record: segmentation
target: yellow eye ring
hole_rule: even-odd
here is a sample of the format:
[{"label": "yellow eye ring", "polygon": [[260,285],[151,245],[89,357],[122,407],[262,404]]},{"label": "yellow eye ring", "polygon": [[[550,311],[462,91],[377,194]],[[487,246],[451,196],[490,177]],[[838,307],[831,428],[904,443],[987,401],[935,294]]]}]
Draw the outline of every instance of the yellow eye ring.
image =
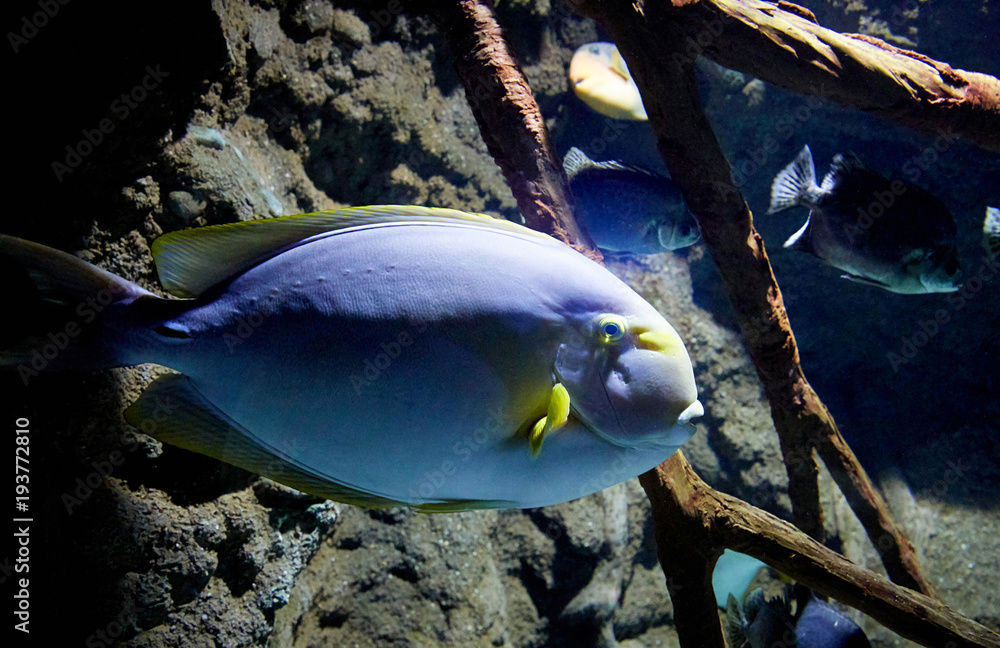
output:
[{"label": "yellow eye ring", "polygon": [[615,315],[606,315],[601,318],[598,323],[598,329],[603,342],[611,344],[619,341],[624,337],[627,330],[627,326],[625,320],[619,316]]}]

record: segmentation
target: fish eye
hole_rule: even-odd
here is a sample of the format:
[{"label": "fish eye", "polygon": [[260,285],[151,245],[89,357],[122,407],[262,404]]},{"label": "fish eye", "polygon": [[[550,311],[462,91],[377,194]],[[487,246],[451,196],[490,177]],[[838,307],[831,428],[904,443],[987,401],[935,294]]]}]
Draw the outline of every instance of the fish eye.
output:
[{"label": "fish eye", "polygon": [[684,237],[688,237],[691,233],[691,228],[687,223],[680,225],[680,234]]},{"label": "fish eye", "polygon": [[621,317],[614,315],[608,315],[601,318],[599,322],[599,331],[605,343],[615,343],[619,341],[624,337],[626,330],[626,323]]}]

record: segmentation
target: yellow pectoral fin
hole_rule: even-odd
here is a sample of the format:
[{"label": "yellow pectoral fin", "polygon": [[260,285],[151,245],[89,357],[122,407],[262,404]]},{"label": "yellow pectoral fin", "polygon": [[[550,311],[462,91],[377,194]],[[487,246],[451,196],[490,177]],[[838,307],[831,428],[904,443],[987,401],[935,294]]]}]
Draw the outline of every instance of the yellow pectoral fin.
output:
[{"label": "yellow pectoral fin", "polygon": [[546,435],[550,432],[557,430],[564,426],[568,420],[570,409],[570,397],[565,387],[558,383],[553,386],[551,393],[546,415],[536,422],[528,436],[530,456],[534,458],[540,454],[542,444]]}]

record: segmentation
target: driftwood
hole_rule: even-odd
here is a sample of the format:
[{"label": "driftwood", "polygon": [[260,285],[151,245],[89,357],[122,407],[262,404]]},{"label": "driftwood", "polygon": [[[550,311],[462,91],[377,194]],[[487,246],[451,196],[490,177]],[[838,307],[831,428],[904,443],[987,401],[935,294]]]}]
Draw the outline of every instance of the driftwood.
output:
[{"label": "driftwood", "polygon": [[602,257],[587,235],[579,229],[572,215],[572,199],[567,179],[552,145],[540,111],[520,68],[502,36],[490,7],[474,0],[460,0],[457,9],[449,3],[435,3],[436,18],[449,37],[455,68],[461,80],[484,142],[505,177],[527,226],[562,240],[593,259],[600,261]]},{"label": "driftwood", "polygon": [[[595,2],[582,7],[611,31],[640,89],[667,168],[698,221],[707,246],[721,274],[740,323],[745,342],[770,403],[789,478],[789,489],[795,524],[815,538],[822,539],[822,521],[818,498],[817,473],[811,450],[818,452],[878,551],[888,575],[895,582],[933,596],[933,588],[921,572],[912,544],[894,523],[886,505],[843,438],[825,406],[805,379],[799,361],[797,346],[762,241],[754,229],[749,209],[731,178],[730,167],[701,108],[693,73],[694,59],[684,52],[685,43],[698,42],[699,34],[689,34],[690,22],[674,20],[692,7],[710,2],[694,2],[676,10],[668,1],[638,8],[626,2]],[[769,39],[752,41],[757,50],[744,50],[745,59],[767,60],[772,49],[784,58],[786,49]],[[823,29],[795,14],[767,5],[769,12],[763,12],[773,30],[781,17]],[[896,61],[895,54],[890,54],[884,64],[891,67]]]},{"label": "driftwood", "polygon": [[[670,569],[670,581],[679,596],[673,597],[675,619],[682,646],[723,646],[714,598],[711,594],[711,571],[722,546],[750,554],[815,591],[835,598],[867,614],[898,634],[926,646],[989,646],[1000,647],[1000,635],[954,612],[937,600],[894,584],[855,564],[783,521],[740,500],[712,489],[699,478],[688,463],[679,454],[639,478],[651,499],[661,565]],[[701,543],[702,552],[697,558],[677,556],[677,545],[687,538],[693,539],[692,546]],[[695,582],[707,578],[707,599],[700,600],[697,588],[686,589],[681,583]],[[704,543],[705,538],[711,538],[711,546]]]},{"label": "driftwood", "polygon": [[[669,24],[665,16],[644,16],[641,5],[595,2],[581,7],[609,27],[638,81],[667,166],[699,221],[707,245],[723,275],[782,439],[782,448],[797,504],[796,522],[818,535],[821,530],[812,447],[817,448],[876,544],[892,578],[933,594],[920,572],[910,544],[892,523],[886,508],[837,431],[832,419],[801,373],[795,343],[770,266],[746,204],[729,179],[729,167],[704,116],[693,87],[692,59],[669,74],[658,73],[654,62],[671,53],[669,42],[684,43],[684,26]],[[742,501],[714,491],[697,477],[680,451],[640,479],[651,500],[661,563],[670,583],[678,632],[684,646],[724,646],[711,585],[711,570],[725,546],[753,555],[806,585],[864,611],[898,633],[927,645],[1000,646],[1000,636],[954,612],[932,597],[909,590],[858,567],[796,528]],[[540,115],[521,72],[504,44],[488,3],[464,0],[434,8],[456,59],[455,66],[467,91],[486,144],[507,178],[529,224],[580,247],[582,243],[572,219],[568,188],[549,144]]]},{"label": "driftwood", "polygon": [[905,50],[866,35],[842,34],[819,26],[810,11],[788,2],[771,3],[760,0],[669,0],[638,2],[569,0],[570,4],[583,11],[609,16],[617,12],[624,18],[627,9],[642,17],[672,49],[668,59],[675,67],[688,65],[700,54],[724,66],[802,94],[816,96],[871,113],[929,134],[947,133],[961,136],[988,150],[1000,151],[1000,80],[988,75],[956,69],[916,52]]}]

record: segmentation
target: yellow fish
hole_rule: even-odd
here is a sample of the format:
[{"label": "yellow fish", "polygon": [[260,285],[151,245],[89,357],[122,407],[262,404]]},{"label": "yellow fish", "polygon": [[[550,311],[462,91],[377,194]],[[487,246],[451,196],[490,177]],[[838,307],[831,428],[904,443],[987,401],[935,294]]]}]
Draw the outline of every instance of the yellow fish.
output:
[{"label": "yellow fish", "polygon": [[617,119],[643,121],[648,119],[639,91],[629,72],[626,64],[615,45],[607,42],[595,42],[579,47],[572,58],[569,69],[569,76],[576,94],[584,103],[600,114]]}]

